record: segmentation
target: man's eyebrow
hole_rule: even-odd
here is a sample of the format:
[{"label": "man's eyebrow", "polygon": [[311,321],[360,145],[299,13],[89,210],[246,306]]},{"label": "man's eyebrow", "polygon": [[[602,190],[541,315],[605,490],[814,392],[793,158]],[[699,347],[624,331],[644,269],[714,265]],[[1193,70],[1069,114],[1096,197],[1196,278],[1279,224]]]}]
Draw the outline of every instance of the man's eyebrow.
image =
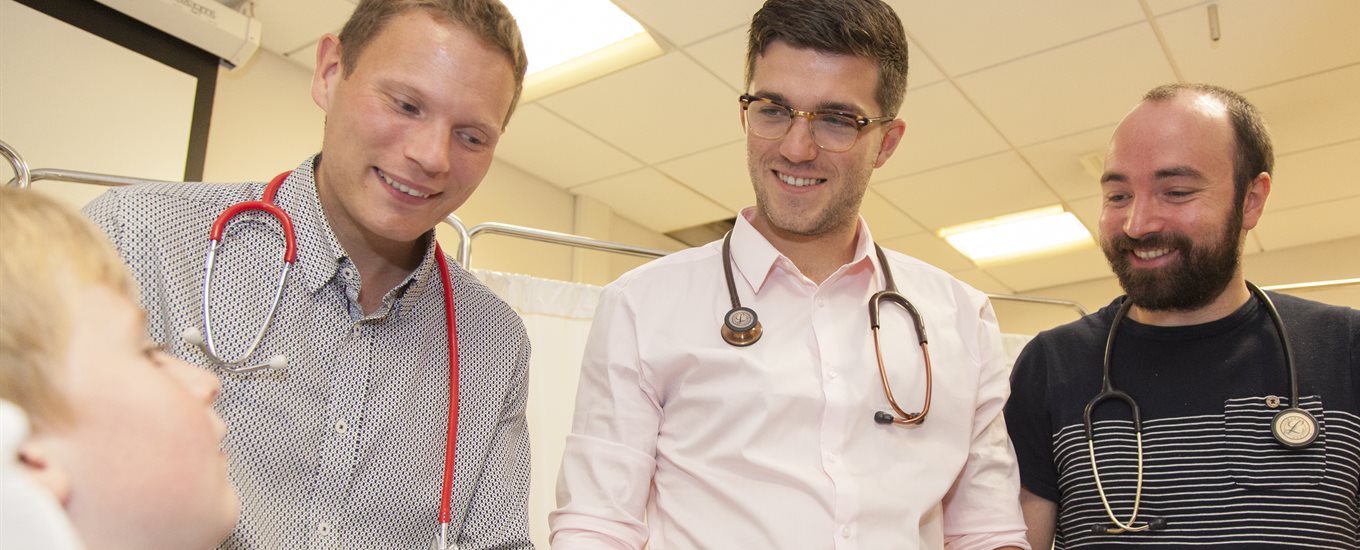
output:
[{"label": "man's eyebrow", "polygon": [[[815,113],[828,112],[840,113],[859,114],[860,110],[856,106],[846,103],[830,101],[817,104],[811,111]],[[787,98],[781,94],[775,93],[766,93],[756,92],[751,95],[772,101],[781,105],[793,108]]]},{"label": "man's eyebrow", "polygon": [[1111,182],[1126,182],[1128,178],[1124,174],[1116,172],[1105,172],[1100,179],[1100,183],[1103,184]]},{"label": "man's eyebrow", "polygon": [[850,104],[838,102],[824,102],[818,104],[814,110],[814,112],[833,112],[855,114],[860,114],[860,108]]},{"label": "man's eyebrow", "polygon": [[775,93],[767,93],[758,91],[751,94],[757,97],[775,102],[781,105],[787,106],[788,104],[787,98],[781,94]]},{"label": "man's eyebrow", "polygon": [[1156,179],[1164,179],[1176,177],[1190,177],[1201,178],[1203,177],[1201,172],[1191,167],[1182,165],[1169,168],[1158,169],[1154,174]]}]

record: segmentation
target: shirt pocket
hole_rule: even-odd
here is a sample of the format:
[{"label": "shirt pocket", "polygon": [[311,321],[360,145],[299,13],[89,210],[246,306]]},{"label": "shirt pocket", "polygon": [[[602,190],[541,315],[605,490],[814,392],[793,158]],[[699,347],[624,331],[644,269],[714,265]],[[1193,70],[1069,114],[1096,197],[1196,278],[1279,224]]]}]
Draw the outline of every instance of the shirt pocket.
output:
[{"label": "shirt pocket", "polygon": [[1316,486],[1324,479],[1327,468],[1327,439],[1323,407],[1319,395],[1300,398],[1301,408],[1312,414],[1318,424],[1317,438],[1306,447],[1295,449],[1287,447],[1275,439],[1271,427],[1275,415],[1290,406],[1287,397],[1257,397],[1229,399],[1225,403],[1225,456],[1233,482],[1238,487],[1246,490],[1269,491],[1300,489]]}]

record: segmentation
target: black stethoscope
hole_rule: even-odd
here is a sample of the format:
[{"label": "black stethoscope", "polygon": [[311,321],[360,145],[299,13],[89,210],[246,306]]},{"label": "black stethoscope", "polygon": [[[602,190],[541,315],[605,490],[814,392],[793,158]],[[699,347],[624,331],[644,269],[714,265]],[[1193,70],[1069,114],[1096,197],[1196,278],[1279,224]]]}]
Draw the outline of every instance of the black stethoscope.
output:
[{"label": "black stethoscope", "polygon": [[[1135,525],[1140,504],[1143,478],[1143,459],[1140,415],[1138,406],[1130,395],[1113,387],[1110,374],[1115,337],[1120,323],[1132,305],[1132,301],[1125,297],[1113,320],[1108,335],[1104,354],[1102,390],[1086,404],[1084,415],[1084,427],[1092,471],[1099,496],[1112,524],[1100,524],[1092,526],[1092,533],[1113,535],[1128,532],[1139,532],[1165,528],[1167,522],[1162,518],[1150,518],[1143,525]],[[1094,409],[1105,400],[1119,400],[1127,404],[1131,411],[1137,447],[1137,469],[1133,508],[1127,522],[1121,522],[1114,514],[1100,479],[1096,461],[1092,418]],[[1269,296],[1248,280],[1246,284],[1254,296],[1261,301],[1272,320],[1284,351],[1286,370],[1290,385],[1290,397],[1289,406],[1275,415],[1271,423],[1272,434],[1278,442],[1290,448],[1303,448],[1313,442],[1318,432],[1317,421],[1312,414],[1298,406],[1298,384],[1293,354],[1282,319]],[[1278,407],[1278,399],[1271,396],[1266,400]]]},{"label": "black stethoscope", "polygon": [[[883,250],[875,243],[875,250],[884,274],[885,289],[872,295],[868,302],[871,330],[873,335],[878,367],[884,391],[893,412],[877,411],[874,415],[874,421],[881,424],[918,425],[924,421],[931,405],[932,379],[932,369],[924,323],[921,316],[908,299],[898,292]],[[880,303],[884,301],[897,304],[908,312],[913,321],[924,359],[925,379],[924,403],[920,413],[908,413],[898,405],[891,390],[883,359],[879,338]],[[730,249],[731,231],[724,238],[722,248],[723,269],[732,307],[725,315],[720,332],[724,341],[736,347],[750,346],[759,340],[763,333],[763,329],[754,310],[740,305],[731,268],[732,261]]]},{"label": "black stethoscope", "polygon": [[[202,302],[204,331],[189,328],[182,336],[186,341],[200,349],[213,365],[224,371],[239,374],[266,369],[286,369],[287,359],[282,355],[275,356],[265,363],[251,364],[249,359],[254,354],[275,317],[288,276],[296,257],[296,241],[291,217],[280,207],[273,203],[280,186],[292,172],[288,171],[278,175],[266,185],[261,201],[246,201],[227,208],[215,221],[210,232],[210,245],[206,260]],[[215,255],[226,226],[236,215],[247,211],[262,211],[275,217],[282,226],[285,242],[284,266],[278,280],[272,303],[265,319],[249,347],[239,358],[232,360],[221,357],[215,348],[209,306],[209,296],[213,278]],[[444,467],[435,546],[440,550],[457,548],[451,539],[451,489],[454,470],[459,403],[459,364],[456,319],[450,272],[442,249],[436,240],[435,257],[442,283],[449,358],[449,400]]]}]

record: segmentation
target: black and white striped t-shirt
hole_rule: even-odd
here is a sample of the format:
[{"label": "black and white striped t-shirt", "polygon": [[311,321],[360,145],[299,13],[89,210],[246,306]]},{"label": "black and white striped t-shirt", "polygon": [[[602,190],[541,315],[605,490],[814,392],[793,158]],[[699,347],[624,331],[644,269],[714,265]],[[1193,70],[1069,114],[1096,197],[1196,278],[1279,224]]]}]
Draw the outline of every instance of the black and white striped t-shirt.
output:
[{"label": "black and white striped t-shirt", "polygon": [[[1227,318],[1191,327],[1156,327],[1125,319],[1121,324],[1111,368],[1113,385],[1135,398],[1141,411],[1144,467],[1139,523],[1155,517],[1166,520],[1166,528],[1143,533],[1094,534],[1091,527],[1111,523],[1094,482],[1083,424],[1083,407],[1100,390],[1102,358],[1108,330],[1120,300],[1078,321],[1037,335],[1017,360],[1005,417],[1020,461],[1022,483],[1032,493],[1058,503],[1056,548],[1166,548],[1170,547],[1273,548],[1282,547],[1360,549],[1360,351],[1360,311],[1272,294],[1289,332],[1299,375],[1301,406],[1318,418],[1321,433],[1304,449],[1288,449],[1272,438],[1270,419],[1290,401],[1282,347],[1266,311],[1255,298]],[[1100,478],[1116,517],[1127,522],[1135,498],[1137,447],[1129,409],[1119,401],[1107,401],[1096,409],[1094,428]]]}]

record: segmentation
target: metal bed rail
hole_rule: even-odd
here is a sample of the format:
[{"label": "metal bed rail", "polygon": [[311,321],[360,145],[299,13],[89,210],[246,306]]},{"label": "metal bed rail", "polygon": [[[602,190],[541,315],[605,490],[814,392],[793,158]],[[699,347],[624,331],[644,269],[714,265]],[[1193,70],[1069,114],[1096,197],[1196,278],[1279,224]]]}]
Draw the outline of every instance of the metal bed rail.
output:
[{"label": "metal bed rail", "polygon": [[[482,235],[499,235],[558,245],[649,258],[657,258],[667,255],[667,251],[552,231],[495,222],[482,223],[468,229],[455,214],[451,214],[442,222],[454,230],[460,238],[457,259],[465,268],[470,266],[472,239]],[[9,161],[16,175],[7,184],[27,189],[34,181],[55,180],[114,187],[146,183],[180,183],[175,182],[60,169],[30,169],[25,161],[12,147],[0,139],[0,154]],[[1086,309],[1074,301],[1023,295],[987,293],[989,299],[1058,306],[1069,308],[1084,316],[1088,314]],[[1266,290],[1288,290],[1334,286],[1360,285],[1360,277],[1320,283],[1285,284],[1261,287]]]},{"label": "metal bed rail", "polygon": [[[649,258],[659,258],[670,253],[665,251],[551,231],[500,223],[482,223],[468,230],[468,237],[460,248],[459,263],[465,267],[470,266],[470,240],[486,233],[516,237],[534,241]],[[990,299],[1067,307],[1076,311],[1081,317],[1089,313],[1078,303],[1066,300],[1020,295],[986,293]]]}]

